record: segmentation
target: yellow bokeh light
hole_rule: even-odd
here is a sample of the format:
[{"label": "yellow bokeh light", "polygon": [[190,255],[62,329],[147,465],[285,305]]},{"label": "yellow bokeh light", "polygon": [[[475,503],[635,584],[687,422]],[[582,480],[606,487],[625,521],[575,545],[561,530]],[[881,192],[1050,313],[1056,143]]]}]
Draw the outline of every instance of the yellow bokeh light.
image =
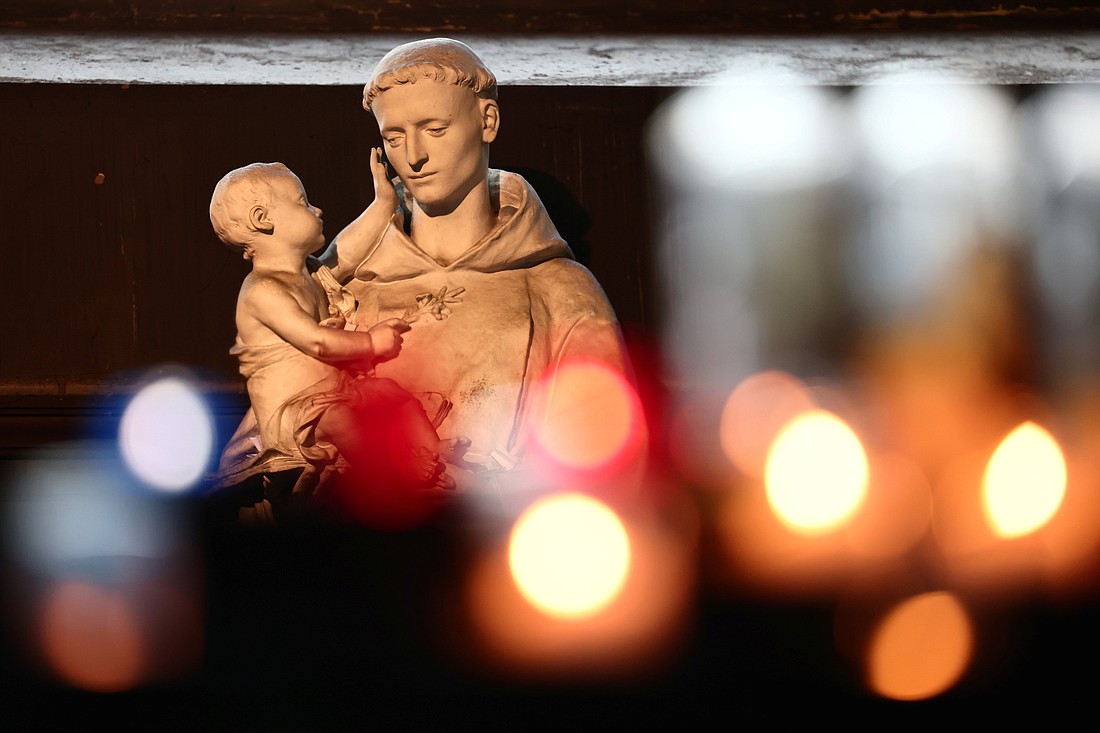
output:
[{"label": "yellow bokeh light", "polygon": [[1065,494],[1067,479],[1067,469],[1064,456],[1056,441],[1046,430],[1033,422],[1025,422],[1008,435],[995,450],[987,466],[983,482],[983,504],[987,521],[999,536],[1009,538],[1029,534],[1047,523],[1059,509]]},{"label": "yellow bokeh light", "polygon": [[538,609],[552,616],[573,619],[591,615],[609,604],[622,589],[630,566],[630,544],[626,531],[617,515],[603,503],[582,494],[569,493],[544,498],[527,509],[513,527],[509,547],[509,566],[514,580],[524,597]]},{"label": "yellow bokeh light", "polygon": [[858,509],[866,494],[869,472],[867,456],[857,436],[843,420],[827,411],[813,410],[804,413],[790,421],[779,433],[769,452],[765,470],[766,491],[769,504],[784,524],[800,533],[813,534],[827,532],[839,526]]},{"label": "yellow bokeh light", "polygon": [[737,469],[750,476],[757,477],[762,476],[769,447],[782,427],[795,416],[815,407],[813,398],[804,384],[794,376],[780,371],[771,370],[753,374],[742,381],[731,393],[725,404],[721,417],[720,436],[722,450]]},{"label": "yellow bokeh light", "polygon": [[878,626],[871,641],[868,662],[868,682],[877,694],[896,700],[918,700],[931,698],[944,692],[958,681],[969,664],[973,645],[973,634],[969,617],[964,607],[951,593],[933,592],[912,597],[895,607]]}]

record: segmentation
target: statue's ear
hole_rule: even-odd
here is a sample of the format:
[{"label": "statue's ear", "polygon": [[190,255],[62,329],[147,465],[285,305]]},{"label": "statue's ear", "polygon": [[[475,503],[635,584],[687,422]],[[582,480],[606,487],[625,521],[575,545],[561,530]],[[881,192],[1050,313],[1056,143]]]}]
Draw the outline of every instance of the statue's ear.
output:
[{"label": "statue's ear", "polygon": [[257,204],[251,207],[248,216],[248,222],[249,226],[252,230],[268,234],[273,233],[274,225],[268,218],[268,214],[265,207]]},{"label": "statue's ear", "polygon": [[490,143],[494,141],[497,135],[499,129],[500,119],[499,106],[496,100],[490,99],[482,99],[481,106],[483,127],[482,138],[484,143]]}]

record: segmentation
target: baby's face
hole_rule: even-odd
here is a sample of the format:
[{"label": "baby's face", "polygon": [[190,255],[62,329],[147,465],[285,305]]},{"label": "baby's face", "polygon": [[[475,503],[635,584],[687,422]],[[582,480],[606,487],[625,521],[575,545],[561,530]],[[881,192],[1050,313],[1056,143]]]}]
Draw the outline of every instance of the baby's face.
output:
[{"label": "baby's face", "polygon": [[299,241],[310,246],[307,252],[312,252],[324,246],[322,210],[309,204],[303,187],[299,179],[292,174],[272,176],[271,185],[275,195],[269,208],[269,217],[274,225],[276,235],[290,241]]}]

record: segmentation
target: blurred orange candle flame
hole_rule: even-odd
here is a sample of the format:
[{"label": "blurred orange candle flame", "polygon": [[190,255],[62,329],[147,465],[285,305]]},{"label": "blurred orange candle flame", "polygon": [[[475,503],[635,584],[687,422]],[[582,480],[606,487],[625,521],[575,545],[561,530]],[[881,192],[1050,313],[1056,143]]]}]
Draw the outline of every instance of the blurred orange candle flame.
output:
[{"label": "blurred orange candle flame", "polygon": [[868,459],[859,439],[847,424],[834,414],[821,410],[810,410],[794,418],[779,432],[769,452],[765,469],[765,481],[768,503],[782,522],[794,531],[805,534],[820,534],[838,528],[858,510],[866,494],[869,474]]},{"label": "blurred orange candle flame", "polygon": [[582,494],[571,493],[547,497],[532,505],[517,521],[513,529],[509,546],[509,564],[513,578],[524,597],[543,613],[560,618],[582,618],[598,612],[616,597],[624,584],[630,565],[630,544],[626,531],[617,515],[603,503]]},{"label": "blurred orange candle flame", "polygon": [[987,521],[996,534],[1004,538],[1020,537],[1035,531],[1047,523],[1059,509],[1065,494],[1067,479],[1067,470],[1065,458],[1057,442],[1045,429],[1032,422],[1025,422],[1009,434],[999,445],[989,460],[983,481],[983,507]]},{"label": "blurred orange candle flame", "polygon": [[920,700],[938,696],[956,684],[969,665],[973,644],[972,625],[965,608],[954,595],[946,592],[930,592],[910,598],[893,608],[876,629],[869,651],[868,668],[869,684],[877,694],[896,700]]},{"label": "blurred orange candle flame", "polygon": [[802,412],[813,409],[816,405],[807,387],[793,375],[777,370],[770,370],[751,375],[742,381],[727,398],[721,415],[720,436],[722,450],[731,463],[744,474],[755,477],[762,477],[769,447],[782,427]]}]

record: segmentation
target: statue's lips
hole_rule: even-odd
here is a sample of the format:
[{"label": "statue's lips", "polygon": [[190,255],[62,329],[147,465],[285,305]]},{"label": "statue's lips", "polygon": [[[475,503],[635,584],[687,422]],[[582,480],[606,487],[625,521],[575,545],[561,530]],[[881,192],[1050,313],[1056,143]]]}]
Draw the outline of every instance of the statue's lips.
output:
[{"label": "statue's lips", "polygon": [[418,182],[429,178],[434,176],[436,172],[432,172],[428,173],[424,173],[410,176],[408,178],[409,181]]}]

